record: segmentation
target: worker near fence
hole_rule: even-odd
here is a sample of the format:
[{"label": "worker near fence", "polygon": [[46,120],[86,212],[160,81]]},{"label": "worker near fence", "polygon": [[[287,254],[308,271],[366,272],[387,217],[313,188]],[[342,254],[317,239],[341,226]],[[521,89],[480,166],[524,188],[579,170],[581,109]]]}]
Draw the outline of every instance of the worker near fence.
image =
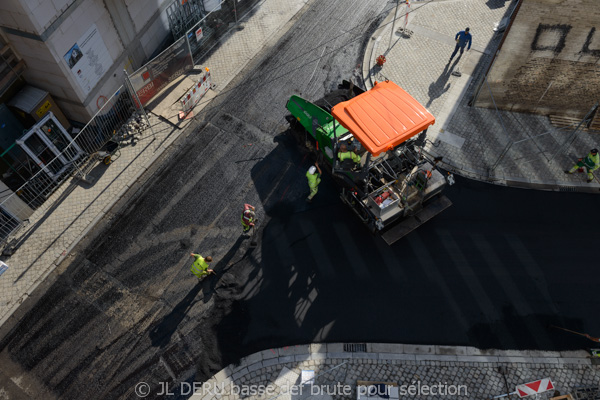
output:
[{"label": "worker near fence", "polygon": [[[314,197],[318,191],[318,186],[321,181],[320,177],[321,177],[322,172],[317,162],[315,162],[314,166],[311,166],[307,172],[306,175],[308,181],[308,185],[310,189],[310,193],[307,198],[307,202],[311,202]],[[318,174],[316,173],[318,170]]]},{"label": "worker near fence", "polygon": [[198,279],[202,279],[205,276],[211,274],[215,274],[214,270],[210,269],[208,263],[212,262],[212,257],[209,256],[205,258],[198,254],[192,253],[191,252],[191,256],[194,257],[194,261],[191,267],[191,271]]},{"label": "worker near fence", "polygon": [[580,168],[586,168],[587,172],[587,178],[588,176],[587,182],[589,183],[593,181],[594,177],[593,172],[600,167],[600,158],[597,149],[592,149],[588,155],[584,158],[579,159],[577,163],[569,170],[563,171],[568,174],[571,174]]},{"label": "worker near fence", "polygon": [[250,228],[255,226],[255,224],[257,221],[255,218],[255,207],[249,204],[245,204],[243,212],[241,218],[241,222],[243,229],[243,233],[247,233],[250,229]]},{"label": "worker near fence", "polygon": [[342,143],[338,152],[338,158],[340,162],[344,162],[345,160],[350,159],[356,164],[360,163],[361,159],[357,154],[352,151],[349,151],[347,145],[344,143]]}]

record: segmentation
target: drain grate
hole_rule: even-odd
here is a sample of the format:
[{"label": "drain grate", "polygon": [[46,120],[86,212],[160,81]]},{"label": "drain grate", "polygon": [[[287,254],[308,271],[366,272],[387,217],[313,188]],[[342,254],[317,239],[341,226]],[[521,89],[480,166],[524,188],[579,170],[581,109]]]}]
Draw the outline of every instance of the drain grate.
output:
[{"label": "drain grate", "polygon": [[565,186],[561,186],[560,188],[559,186],[559,191],[562,192],[575,192],[576,190],[576,188],[574,187]]},{"label": "drain grate", "polygon": [[355,343],[353,344],[344,344],[343,347],[344,352],[366,352],[367,348],[366,343]]}]

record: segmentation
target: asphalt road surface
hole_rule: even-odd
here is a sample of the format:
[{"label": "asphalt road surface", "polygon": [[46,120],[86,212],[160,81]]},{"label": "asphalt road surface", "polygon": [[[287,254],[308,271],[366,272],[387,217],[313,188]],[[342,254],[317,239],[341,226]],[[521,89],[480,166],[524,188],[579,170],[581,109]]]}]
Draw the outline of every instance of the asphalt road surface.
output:
[{"label": "asphalt road surface", "polygon": [[[469,345],[485,348],[562,350],[590,346],[583,338],[546,327],[550,324],[591,333],[600,331],[595,311],[600,307],[595,291],[595,251],[589,240],[598,231],[590,215],[598,196],[508,189],[460,179],[447,193],[455,205],[390,248],[366,230],[338,198],[327,174],[312,205],[304,201],[307,191],[304,174],[312,160],[310,154],[300,151],[289,131],[273,140],[227,114],[222,114],[194,136],[137,201],[60,278],[14,332],[2,342],[3,354],[61,398],[116,398],[129,395],[138,381],[150,382],[158,392],[158,382],[205,379],[224,366],[245,355],[266,348],[313,342],[386,342]],[[240,214],[245,201],[257,205],[260,222],[254,250],[241,235]],[[191,250],[214,256],[217,275],[199,283],[189,271]],[[204,162],[214,156],[215,164]]]},{"label": "asphalt road surface", "polygon": [[[5,369],[19,370],[32,382],[31,397],[74,399],[132,398],[136,382],[148,382],[156,394],[162,381],[201,381],[243,356],[266,348],[312,342],[383,342],[466,345],[484,348],[563,350],[590,346],[584,338],[547,327],[551,324],[599,336],[595,237],[598,230],[597,196],[568,193],[552,193],[504,188],[459,179],[446,193],[455,205],[390,248],[379,237],[371,235],[341,202],[327,174],[312,205],[305,202],[308,189],[304,173],[315,159],[298,145],[297,136],[285,125],[285,101],[293,92],[315,99],[352,74],[361,57],[361,47],[384,6],[356,1],[353,7],[339,2],[314,2],[277,46],[256,59],[204,116],[209,123],[189,136],[149,182],[144,192],[127,206],[87,249],[78,249],[78,256],[15,330],[0,342],[0,361]],[[259,221],[256,249],[241,234],[240,217],[244,202],[257,206]],[[217,275],[200,282],[189,272],[191,251],[213,256]],[[336,10],[346,12],[343,18],[331,19]],[[348,42],[337,52],[328,51]],[[355,25],[360,34],[349,31]]]}]

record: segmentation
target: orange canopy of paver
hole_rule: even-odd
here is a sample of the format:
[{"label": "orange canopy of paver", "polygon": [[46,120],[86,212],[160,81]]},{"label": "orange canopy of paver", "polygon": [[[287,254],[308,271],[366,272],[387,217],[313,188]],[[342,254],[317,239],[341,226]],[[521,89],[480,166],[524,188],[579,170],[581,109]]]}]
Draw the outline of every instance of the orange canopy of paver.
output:
[{"label": "orange canopy of paver", "polygon": [[332,114],[340,124],[350,131],[357,140],[371,153],[376,156],[383,152],[390,150],[426,129],[435,122],[435,117],[420,103],[396,84],[390,81],[376,83],[373,88],[347,101],[339,103],[332,108]]}]

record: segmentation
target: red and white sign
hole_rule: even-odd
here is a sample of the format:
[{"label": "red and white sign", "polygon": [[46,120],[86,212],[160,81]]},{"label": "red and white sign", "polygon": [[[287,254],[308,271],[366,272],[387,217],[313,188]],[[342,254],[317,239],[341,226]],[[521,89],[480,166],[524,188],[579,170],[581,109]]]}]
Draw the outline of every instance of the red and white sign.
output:
[{"label": "red and white sign", "polygon": [[195,31],[196,40],[199,42],[202,39],[203,35],[203,31],[201,27]]},{"label": "red and white sign", "polygon": [[183,113],[185,114],[189,113],[192,109],[199,101],[210,88],[211,87],[210,70],[206,68],[203,76],[180,101]]},{"label": "red and white sign", "polygon": [[521,399],[528,396],[545,392],[549,390],[554,389],[554,386],[550,378],[544,378],[544,379],[516,386],[516,392]]}]

